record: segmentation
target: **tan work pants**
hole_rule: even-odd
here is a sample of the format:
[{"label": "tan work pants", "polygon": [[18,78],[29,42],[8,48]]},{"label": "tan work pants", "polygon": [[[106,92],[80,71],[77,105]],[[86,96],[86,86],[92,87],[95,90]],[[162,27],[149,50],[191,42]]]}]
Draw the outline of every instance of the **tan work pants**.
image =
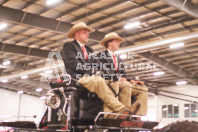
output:
[{"label": "tan work pants", "polygon": [[[131,97],[132,95],[136,96],[136,100],[140,100],[141,103],[140,108],[136,114],[137,115],[143,116],[147,114],[148,96],[148,88],[144,86],[136,85],[134,85],[126,81],[122,82],[121,81],[117,81],[115,82],[111,82],[111,84],[110,84],[116,93],[117,95],[120,91],[119,97],[116,97],[121,103],[128,107],[132,106],[131,105]],[[109,107],[105,104],[103,106],[104,111],[107,112],[116,112]],[[107,83],[109,82],[107,81],[106,81]]]},{"label": "tan work pants", "polygon": [[136,85],[131,85],[132,87],[132,92],[131,94],[135,96],[136,96],[136,100],[140,100],[141,101],[141,105],[140,108],[136,114],[142,116],[146,115],[147,113],[147,109],[148,105],[147,107],[148,103],[148,92],[145,91],[148,91],[148,88],[144,86]]},{"label": "tan work pants", "polygon": [[[127,107],[130,107],[131,105],[131,84],[128,82],[115,81],[110,83],[111,86],[114,90],[117,95],[119,92],[119,96],[116,97],[116,99],[117,99],[123,104]],[[103,108],[104,112],[108,112],[112,113],[113,112],[117,112],[115,111],[105,104],[104,103]],[[109,81],[106,81],[106,83],[109,83]],[[115,93],[114,96],[115,97]]]},{"label": "tan work pants", "polygon": [[[111,90],[108,86],[103,78],[99,76],[83,76],[78,82],[90,91],[93,92],[95,92],[98,96],[98,97],[102,99],[105,105],[112,109],[114,112],[118,112],[119,111],[125,107],[125,105],[121,103],[118,99],[119,98],[115,98],[115,96]],[[110,111],[106,111],[104,108],[104,112],[108,112]]]}]

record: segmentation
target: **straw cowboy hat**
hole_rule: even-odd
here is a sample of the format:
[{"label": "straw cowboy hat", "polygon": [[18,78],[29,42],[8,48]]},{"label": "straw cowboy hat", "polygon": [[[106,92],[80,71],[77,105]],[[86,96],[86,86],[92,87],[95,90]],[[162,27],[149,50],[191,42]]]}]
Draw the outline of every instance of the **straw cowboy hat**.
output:
[{"label": "straw cowboy hat", "polygon": [[104,46],[105,46],[105,43],[110,40],[117,39],[121,42],[122,42],[125,40],[121,37],[117,34],[118,33],[112,32],[107,34],[106,34],[103,40],[101,41],[100,42],[101,45]]},{"label": "straw cowboy hat", "polygon": [[68,31],[67,37],[70,39],[73,39],[74,37],[74,33],[80,30],[85,29],[89,31],[90,32],[94,32],[95,30],[89,27],[83,22],[80,22],[76,24]]}]

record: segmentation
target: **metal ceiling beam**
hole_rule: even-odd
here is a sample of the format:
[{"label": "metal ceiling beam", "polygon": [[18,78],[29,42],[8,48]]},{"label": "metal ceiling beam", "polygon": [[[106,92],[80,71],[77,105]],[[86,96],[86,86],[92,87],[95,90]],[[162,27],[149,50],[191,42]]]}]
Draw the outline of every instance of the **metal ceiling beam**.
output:
[{"label": "metal ceiling beam", "polygon": [[136,6],[131,6],[133,7],[129,7],[114,13],[109,16],[110,15],[107,15],[103,17],[98,18],[94,20],[87,22],[88,25],[90,25],[94,23],[96,23],[103,20],[107,19],[111,16],[112,17],[114,17],[118,15],[122,14],[126,12],[137,8]]},{"label": "metal ceiling beam", "polygon": [[59,34],[52,34],[44,38],[35,37],[38,36],[41,34],[45,33],[47,31],[40,31],[28,36],[29,35],[20,34],[31,29],[27,28],[25,29],[20,31],[16,33],[8,31],[5,33],[12,34],[7,37],[2,39],[4,41],[8,39],[9,40],[12,38],[10,37],[15,37],[17,35],[23,36],[24,37],[16,41],[13,41],[16,43],[14,44],[22,42],[28,39],[33,38],[38,39],[32,42],[27,44],[29,46],[39,42],[45,41],[49,41],[49,43],[54,43],[60,40],[51,40],[48,38],[54,37],[58,35],[61,35]]},{"label": "metal ceiling beam", "polygon": [[[18,10],[5,7],[0,6],[0,20],[7,21],[13,23],[25,25],[28,27],[34,27],[38,28],[42,30],[50,31],[54,33],[59,33],[65,35],[68,31],[73,25],[69,23],[63,22],[60,23],[60,26],[59,23],[59,21],[53,19],[40,16],[39,16],[35,14],[30,13],[26,13],[26,15],[22,23],[21,20],[23,18],[24,12]],[[105,34],[106,33],[98,32],[100,31],[96,31],[91,34],[90,35],[90,39],[97,41],[98,41],[102,40]],[[59,26],[57,29],[57,26],[58,24]]]},{"label": "metal ceiling beam", "polygon": [[[179,59],[187,56],[188,57],[193,57],[198,55],[198,52],[191,52],[193,53],[184,54],[186,53],[176,54],[178,55],[169,54],[168,56],[162,57],[167,60],[173,61],[173,62],[178,60]],[[189,54],[189,55],[188,56],[188,54]]]},{"label": "metal ceiling beam", "polygon": [[[189,27],[190,29],[197,28],[198,27],[198,23],[197,25],[189,26],[184,29],[185,28],[180,28],[172,30],[171,30],[164,32],[160,33],[156,33],[157,36],[163,36],[169,34],[169,35],[172,34],[184,31],[188,29]],[[132,40],[133,44],[134,43],[146,40],[151,39],[157,37],[153,35],[149,35],[151,36],[142,37],[137,39]],[[129,35],[128,37],[130,37]]]},{"label": "metal ceiling beam", "polygon": [[2,43],[0,41],[0,51],[7,52],[15,53],[20,54],[34,56],[38,57],[42,57],[47,58],[50,51],[48,50],[44,50],[33,48],[26,47],[22,46],[14,45]]},{"label": "metal ceiling beam", "polygon": [[20,9],[22,10],[37,2],[39,0],[32,0],[28,2]]},{"label": "metal ceiling beam", "polygon": [[[171,54],[169,55],[173,56],[172,53],[174,52],[175,53],[179,52],[184,51],[188,53],[188,51],[193,50],[198,48],[198,45],[194,45],[196,46],[185,47],[181,48],[183,47],[176,49],[170,49],[167,51],[157,53],[158,55],[162,55]],[[198,53],[196,52],[194,52],[194,55]],[[167,57],[166,57],[167,59],[169,58]],[[191,54],[190,52],[189,54]],[[177,57],[176,55],[175,57]],[[188,44],[188,43],[187,42],[187,44]],[[192,53],[192,55],[193,55],[193,54]],[[170,57],[170,59],[171,59],[171,58]]]},{"label": "metal ceiling beam", "polygon": [[198,18],[198,6],[190,1],[191,0],[161,0],[163,1],[169,5],[172,6],[176,7],[177,9],[186,13],[189,15],[195,17],[193,18]]},{"label": "metal ceiling beam", "polygon": [[[46,32],[44,31],[40,31],[38,32],[37,32],[29,36],[26,36],[14,42],[18,43],[21,42],[22,42],[26,40],[34,37],[42,34]],[[41,41],[41,40],[40,39],[40,41]]]},{"label": "metal ceiling beam", "polygon": [[1,65],[0,63],[0,69],[5,69],[12,68],[8,65]]},{"label": "metal ceiling beam", "polygon": [[[39,46],[36,48],[41,48],[45,46],[47,46],[51,44],[57,43],[61,42],[60,43],[63,41],[66,41],[67,38],[62,38],[58,39],[54,41],[47,42],[41,45],[37,45]],[[44,38],[40,38],[39,40],[32,41],[31,43],[27,43],[27,46],[33,45],[42,41],[49,39],[51,37],[57,36],[53,34],[51,35],[50,35]],[[30,36],[26,36],[23,38],[19,40],[15,41],[15,45],[16,44],[31,38],[34,36],[32,35]],[[13,33],[7,37],[2,39],[2,43],[3,42],[10,39],[10,38],[14,37],[14,36],[19,34],[19,32],[15,33]],[[21,32],[29,30],[30,29],[26,29],[22,31],[19,31]],[[49,51],[54,49],[52,48],[51,47]],[[61,45],[61,49],[63,45],[61,43],[60,47]],[[39,56],[39,55],[38,53],[38,57],[41,57],[43,56]],[[0,45],[1,47],[1,42]],[[1,48],[0,50],[1,52]],[[39,33],[40,35],[40,32]],[[19,47],[20,49],[20,46]]]},{"label": "metal ceiling beam", "polygon": [[22,87],[19,85],[8,83],[0,83],[0,87],[6,88],[17,91],[22,90],[24,90],[26,92],[30,92],[32,91],[28,88],[24,87]]},{"label": "metal ceiling beam", "polygon": [[89,0],[89,1],[83,4],[79,5],[76,5],[78,6],[71,9],[61,13],[57,16],[56,15],[56,19],[60,17],[71,13],[82,8],[88,7],[87,6],[97,2],[101,0]]},{"label": "metal ceiling beam", "polygon": [[[15,70],[26,70],[28,67],[29,69],[36,68],[35,66],[29,66],[29,65],[27,65],[27,63],[14,63],[14,62],[11,62],[11,64],[8,65],[7,64],[8,68],[10,68],[10,69],[15,69]],[[2,75],[5,75],[5,74],[2,74]],[[7,74],[7,73],[6,73]]]},{"label": "metal ceiling beam", "polygon": [[[64,68],[64,63],[62,62],[58,64],[49,65],[51,66],[47,65],[40,67],[32,69],[24,70],[20,72],[10,75],[0,76],[0,81],[4,80],[5,79],[9,80],[11,79],[15,79],[16,77],[16,79],[21,77],[23,75],[29,75],[43,72],[47,70],[58,68],[63,68],[64,70],[63,66]],[[46,77],[40,79],[44,79],[41,81],[46,81],[44,80],[48,78]]]},{"label": "metal ceiling beam", "polygon": [[[187,51],[190,50],[190,48],[188,48],[188,47],[186,48],[187,50],[183,50],[184,53],[178,55],[172,56],[172,58],[169,56],[168,57],[166,56],[166,57],[164,57],[165,59],[172,59],[173,58],[174,60],[173,61],[176,61],[179,60],[180,58],[188,58],[188,57],[192,57],[192,58],[197,59],[197,56],[198,56],[198,51],[192,52],[192,51]],[[196,46],[191,46],[192,47],[191,49],[194,50],[193,47],[195,47],[198,48],[198,46],[197,47]],[[174,57],[176,58],[177,57],[177,59],[174,59]],[[186,57],[186,56],[188,56]]]},{"label": "metal ceiling beam", "polygon": [[[125,22],[125,23],[130,20],[135,18],[138,17],[148,14],[152,13],[152,11],[148,10],[150,11],[144,11],[131,15],[127,16],[126,18],[113,21],[109,23],[104,24],[98,27],[97,28],[97,29],[101,29],[109,26],[123,22]],[[162,6],[154,8],[154,10],[159,11],[157,10],[161,10],[167,8],[166,6]],[[111,14],[111,17],[118,15],[120,15],[120,13],[122,10],[121,11]],[[135,7],[130,9],[132,10],[137,8],[138,7],[134,6]],[[106,18],[104,19],[107,19],[109,18],[109,16]]]},{"label": "metal ceiling beam", "polygon": [[[179,75],[183,77],[189,77],[193,76],[193,74],[186,71],[181,68],[180,68],[173,64],[169,62],[164,59],[160,58],[156,55],[149,52],[144,52],[146,53],[141,53],[137,54],[139,55],[155,63],[156,63],[162,67],[170,71],[171,71],[177,75]],[[198,84],[197,81],[198,83],[198,80],[196,80],[190,79],[190,80],[193,84]]]},{"label": "metal ceiling beam", "polygon": [[[136,49],[136,52],[142,51],[142,52],[147,49],[147,50],[159,48],[163,47],[167,45],[171,42],[174,42],[181,41],[181,39],[186,40],[190,39],[195,38],[198,36],[197,32],[193,32],[195,33],[191,33],[185,36],[174,37],[174,39],[170,38],[171,39],[166,39],[159,41],[152,42],[148,43],[145,43],[141,45],[135,45],[131,47],[130,46],[126,48],[130,51],[133,51],[133,53]],[[185,71],[179,68],[171,63],[168,63],[166,60],[162,59],[155,55],[148,52],[144,53],[138,53],[138,55],[139,55],[158,64],[163,67],[175,73],[176,74],[186,77],[187,76],[192,76],[192,74]],[[15,78],[19,76],[19,74],[25,74],[29,71],[22,71],[24,72],[13,75],[7,76],[2,76],[1,79],[8,78]],[[33,71],[41,71],[44,69],[40,68],[36,68],[38,69],[32,69],[30,70],[32,73],[36,73]],[[194,83],[195,83],[194,80],[190,80]],[[122,48],[121,49],[122,51]]]},{"label": "metal ceiling beam", "polygon": [[[38,81],[36,81],[32,79],[14,79],[13,81],[19,82],[25,84],[34,86],[38,86],[34,88],[40,88],[38,87],[48,90],[50,89],[50,87],[48,84]],[[6,66],[8,67],[6,68],[11,68],[17,70],[24,70],[37,68],[34,66],[30,66],[25,64],[27,63],[17,63],[11,62],[11,64]],[[1,76],[10,75],[12,74],[8,72],[5,73],[7,74],[1,74]],[[12,81],[12,79],[8,80],[11,81]],[[1,64],[0,67],[1,69]]]},{"label": "metal ceiling beam", "polygon": [[41,14],[48,11],[49,10],[57,7],[70,0],[64,0],[62,1],[61,1],[57,3],[52,6],[53,5],[49,6],[45,6],[42,10],[37,13],[40,14]]},{"label": "metal ceiling beam", "polygon": [[[147,74],[147,73],[152,73],[161,70],[159,68],[157,69],[146,70],[146,69],[145,70],[141,70],[141,71],[133,71],[133,70],[127,71],[127,75],[138,75],[138,74]],[[158,69],[159,69],[159,70]]]},{"label": "metal ceiling beam", "polygon": [[150,0],[146,1],[140,4],[143,6],[145,6],[159,1],[157,0]]},{"label": "metal ceiling beam", "polygon": [[194,72],[198,72],[198,67],[196,66],[188,66],[183,69],[185,70],[190,70],[194,69]]},{"label": "metal ceiling beam", "polygon": [[10,29],[15,26],[17,25],[15,25],[11,24],[13,25],[9,24],[7,27],[1,30],[0,29],[0,33],[5,33],[5,31]]},{"label": "metal ceiling beam", "polygon": [[2,3],[1,1],[0,5],[3,5],[5,3],[9,1],[10,0],[2,0]]},{"label": "metal ceiling beam", "polygon": [[[167,15],[162,13],[158,10],[156,9],[158,8],[155,8],[153,9],[147,6],[140,4],[139,3],[135,1],[131,1],[131,2],[136,4],[140,7],[142,7],[142,6],[146,9],[153,12],[154,13],[156,13],[160,15],[161,16],[167,17],[169,19],[173,19]],[[167,7],[166,5],[166,8],[169,8],[169,6]],[[163,6],[165,6],[164,4]]]},{"label": "metal ceiling beam", "polygon": [[[141,20],[141,23],[147,22],[152,20],[159,19],[159,16],[151,16],[153,17],[149,17]],[[116,27],[109,31],[110,32],[115,32],[119,30],[123,30],[124,29],[122,25],[121,27]],[[139,31],[139,28],[134,28],[134,30],[133,28],[134,32]]]},{"label": "metal ceiling beam", "polygon": [[[24,20],[23,24],[24,23],[30,25],[28,26],[33,26],[31,25],[41,28],[45,28],[45,31],[48,27],[50,30],[54,30],[55,29],[51,27],[51,24],[49,27],[48,23],[46,26],[46,23],[42,24],[41,25],[42,21],[38,21],[40,19],[44,21],[49,20],[52,25],[53,25],[54,22],[55,26],[58,22],[58,21],[47,18],[46,18],[32,14],[28,13],[30,14],[27,14],[26,19],[28,20]],[[21,15],[23,14],[23,12],[13,9],[6,8],[4,7],[0,7],[0,11],[1,13],[3,8],[4,12],[3,10],[4,14],[5,15],[5,10],[7,10],[9,12],[8,15],[12,14],[11,12],[13,11],[15,14],[16,16],[16,14]],[[66,33],[64,32],[68,31],[68,29],[66,30],[62,30],[65,29],[66,25],[67,27],[71,26],[70,27],[73,25],[67,23],[63,23],[66,24],[64,28],[62,29],[59,28],[58,31],[62,33]],[[6,18],[6,20],[10,21],[11,20],[15,22],[19,23],[21,22],[17,21],[19,19],[13,16],[13,18]],[[96,39],[97,37],[96,41],[97,39],[102,40],[98,37],[102,35],[102,39],[104,35],[104,34],[97,32],[95,34]],[[2,18],[4,18],[5,21],[5,17],[0,14],[1,17],[0,18],[4,17]],[[32,18],[37,19],[37,21],[33,20]],[[94,38],[93,36],[92,38]],[[96,34],[97,33],[99,34]]]},{"label": "metal ceiling beam", "polygon": [[[128,8],[127,8],[114,13],[110,15],[111,17],[115,17],[116,16],[124,13],[130,11],[134,9],[137,9],[139,7],[137,6],[133,6]],[[108,14],[107,16],[101,17],[92,21],[90,21],[86,24],[90,25],[97,22],[104,20],[109,18],[109,16]],[[157,0],[150,0],[141,4],[144,5],[148,5],[152,3],[159,1]]]},{"label": "metal ceiling beam", "polygon": [[198,59],[196,58],[181,58],[183,59],[179,59],[177,60],[171,61],[172,63],[179,64],[179,65],[183,63],[184,62],[189,62],[198,61]]},{"label": "metal ceiling beam", "polygon": [[[23,46],[15,45],[7,44],[0,42],[0,51],[14,53],[20,54],[33,56],[38,57],[47,58],[50,51],[51,52],[53,51],[49,50],[45,50],[34,48],[27,47]],[[63,40],[63,38],[60,39],[54,42],[53,43],[59,42]],[[50,44],[50,43],[52,44],[52,42],[48,43],[47,43],[42,46],[46,46]],[[33,43],[28,44],[31,45],[35,43]]]},{"label": "metal ceiling beam", "polygon": [[[31,29],[27,28],[26,28],[18,32],[14,32],[6,31],[8,32],[4,31],[5,32],[8,34],[12,34],[7,37],[2,39],[4,40],[9,39],[10,41],[11,37],[14,37],[18,35],[23,36],[23,38],[16,41],[14,42],[17,43],[18,43],[26,40],[34,37],[35,39],[39,39],[39,41],[43,41],[44,38],[41,38],[35,37],[41,34],[47,32],[45,31],[40,31],[35,33],[31,35],[26,35],[22,34],[22,33],[27,31]],[[54,36],[56,35],[60,35],[58,34],[54,34]],[[48,41],[50,41],[49,39]]]},{"label": "metal ceiling beam", "polygon": [[179,65],[182,67],[185,67],[194,65],[198,67],[198,60],[194,60],[196,61],[190,62],[190,65],[189,62],[180,63]]},{"label": "metal ceiling beam", "polygon": [[[92,34],[91,33],[90,38],[95,38],[93,39],[99,40],[97,39],[101,37],[102,38],[103,35],[104,37],[104,33],[98,32],[96,32]],[[39,17],[41,16],[36,16]],[[46,19],[48,20],[47,17]],[[42,16],[41,18],[43,18]],[[68,23],[67,25],[69,25]],[[34,16],[34,18],[35,18],[35,17]],[[42,28],[43,28],[43,27],[42,26]],[[100,37],[97,37],[98,36]],[[102,39],[100,39],[100,40],[101,40]]]},{"label": "metal ceiling beam", "polygon": [[[21,70],[25,70],[29,69],[38,68],[36,66],[28,65],[29,62],[30,62],[32,61],[27,62],[22,63],[24,62],[15,62],[11,61],[11,63],[9,65],[10,69]],[[9,74],[11,74],[10,72]],[[8,60],[9,60],[9,59],[8,58]],[[4,73],[4,75],[5,75],[5,74]]]},{"label": "metal ceiling beam", "polygon": [[[129,37],[133,35],[136,35],[138,32],[138,34],[143,33],[150,31],[155,30],[162,28],[163,28],[173,25],[189,21],[194,20],[192,19],[194,18],[190,17],[182,16],[184,17],[180,16],[171,20],[163,21],[156,24],[150,24],[149,27],[144,28],[133,31],[127,34],[127,30],[125,30],[125,37]],[[147,20],[145,21],[140,21],[142,22],[146,22]]]},{"label": "metal ceiling beam", "polygon": [[[68,39],[66,38],[62,38],[52,41],[52,40],[49,41],[49,40],[49,38],[57,36],[59,34],[54,34],[50,35],[44,38],[35,38],[38,39],[31,42],[32,43],[27,43],[27,46],[36,45],[34,44],[44,41],[48,41],[50,42],[46,42],[45,44],[40,45],[39,44],[37,48],[40,48],[44,46],[48,46],[48,45],[60,42],[61,43],[62,41]],[[38,35],[43,33],[44,32],[46,31],[41,31],[43,32],[39,32],[29,36],[24,36],[22,39],[15,41],[15,44],[22,42],[26,40],[34,37]],[[8,40],[16,35],[17,35],[19,34],[20,36],[19,32],[15,33],[10,33],[12,34],[7,37],[2,39],[2,42]],[[51,50],[53,50],[52,47]],[[9,33],[11,32],[6,32]]]},{"label": "metal ceiling beam", "polygon": [[[187,30],[183,28],[177,28],[179,29],[170,30],[165,32],[159,33],[155,33],[155,35],[151,35],[139,38],[131,40],[134,44],[135,43],[147,40],[148,42],[149,39],[156,38],[156,36],[161,36],[168,35],[180,32]],[[128,37],[130,37],[129,35]]]},{"label": "metal ceiling beam", "polygon": [[183,35],[177,36],[172,37],[161,40],[153,41],[149,42],[145,42],[137,45],[127,45],[125,48],[125,46],[120,48],[118,52],[118,53],[129,52],[133,52],[137,53],[144,52],[148,51],[155,50],[162,48],[168,47],[169,45],[173,43],[177,43],[183,41],[187,41],[191,39],[194,39],[198,37],[198,31],[191,33],[187,33]]},{"label": "metal ceiling beam", "polygon": [[4,89],[17,92],[17,91],[21,90],[19,91],[24,91],[25,94],[32,95],[40,97],[40,96],[44,95],[44,93],[36,92],[37,91],[32,91],[32,89],[24,87],[20,87],[19,85],[8,83],[1,83],[0,86],[1,89]]},{"label": "metal ceiling beam", "polygon": [[71,20],[73,22],[84,18],[92,15],[97,13],[101,13],[100,12],[110,8],[124,3],[128,1],[130,0],[128,0],[126,1],[122,2],[124,1],[119,1],[109,5],[103,7],[95,10],[91,12],[86,13],[80,16],[76,17],[75,18]]},{"label": "metal ceiling beam", "polygon": [[[2,38],[2,41],[7,40],[15,36],[27,31],[31,29],[28,28],[26,28],[20,31],[10,35],[5,38]],[[10,26],[13,27],[17,25],[15,25]],[[6,30],[8,30],[7,28]],[[9,23],[9,25],[10,25],[10,24]],[[5,32],[5,31],[4,30],[4,32]]]},{"label": "metal ceiling beam", "polygon": [[[66,41],[66,38],[61,38],[59,39],[58,39],[53,42],[48,42],[41,45],[41,47],[46,46],[57,43],[61,42],[60,43],[63,41]],[[63,46],[64,45],[59,45],[57,46],[62,48]],[[52,49],[52,48],[51,47],[51,49]]]},{"label": "metal ceiling beam", "polygon": [[[44,41],[48,41],[50,38],[58,36],[58,34],[52,34],[44,38],[40,38],[43,40],[39,41],[41,40],[37,40],[33,42],[30,43],[32,44],[28,44],[28,46],[33,45],[36,43],[38,43]],[[51,42],[46,42],[52,44],[54,43],[61,42],[59,41],[63,39],[58,39],[60,40],[56,40]],[[40,44],[40,47],[44,45],[43,43],[41,46]],[[65,37],[64,39],[66,39]],[[47,46],[47,45],[46,44],[46,46]]]},{"label": "metal ceiling beam", "polygon": [[[11,38],[16,36],[17,35],[21,35],[22,33],[27,31],[31,29],[28,27],[24,29],[23,29],[20,31],[15,33],[7,32],[5,33],[9,33],[12,34],[6,37],[7,38],[2,38],[2,42],[8,40],[12,39]],[[27,36],[23,35],[24,36],[23,38],[16,41],[15,40],[15,44],[22,42],[26,40],[37,36],[47,31],[39,31],[41,32],[37,32],[31,35]],[[50,35],[44,38],[35,38],[39,40],[36,40],[32,42],[27,44],[29,46],[34,44],[48,39],[57,35],[60,35],[58,34],[54,34]],[[59,40],[52,41],[47,43],[47,44],[51,44],[62,41],[64,39],[57,39]],[[16,26],[17,25],[11,24],[9,24],[9,28]],[[1,34],[3,32],[1,31],[0,31]],[[8,30],[8,28],[5,29]]]},{"label": "metal ceiling beam", "polygon": [[[27,46],[33,45],[40,42],[45,41],[49,41],[49,37],[50,38],[60,35],[58,34],[52,34],[44,38],[35,38],[39,40],[36,40],[30,43],[27,43]],[[41,31],[36,33],[35,33],[29,36],[26,36],[14,42],[16,43],[14,44],[22,42],[31,38],[33,38],[40,35],[41,34],[45,33],[47,31]],[[57,40],[48,42],[48,43],[52,43],[51,44],[56,42],[59,40]]]},{"label": "metal ceiling beam", "polygon": [[[168,44],[173,43],[184,40],[184,41],[187,40],[198,37],[198,33],[196,32],[192,33],[190,33],[184,36],[182,36],[166,39],[163,40],[146,43],[144,45],[144,43],[137,45],[129,46],[121,48],[120,47],[120,52],[135,52],[139,55],[155,63],[156,63],[162,67],[178,75],[185,77],[189,76],[193,76],[193,74],[185,71],[185,70],[182,69],[169,62],[168,62],[164,59],[160,58],[156,55],[149,52],[146,52],[145,51],[149,50],[150,52],[151,48],[153,50],[157,49],[162,48],[161,46],[165,47],[165,45],[170,45]],[[192,79],[190,80],[193,84],[197,84],[198,80],[196,81]],[[146,53],[140,53],[143,52],[144,52]]]},{"label": "metal ceiling beam", "polygon": [[15,79],[17,80],[13,80],[27,85],[29,85],[34,86],[36,90],[36,88],[42,88],[46,90],[47,90],[51,89],[49,85],[47,83],[39,82],[41,81],[36,81],[32,79]]}]

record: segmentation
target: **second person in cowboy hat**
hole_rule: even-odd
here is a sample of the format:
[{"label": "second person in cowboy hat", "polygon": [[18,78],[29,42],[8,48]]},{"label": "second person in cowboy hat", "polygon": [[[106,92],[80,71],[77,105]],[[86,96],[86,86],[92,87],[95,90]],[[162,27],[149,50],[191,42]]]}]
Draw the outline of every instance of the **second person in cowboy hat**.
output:
[{"label": "second person in cowboy hat", "polygon": [[[131,106],[131,96],[134,95],[135,95],[137,100],[132,106],[134,105],[135,106],[132,108],[137,110],[135,114],[140,115],[142,116],[147,114],[147,103],[148,93],[146,92],[145,91],[148,91],[148,88],[144,86],[143,82],[130,80],[130,82],[127,81],[127,76],[125,72],[123,62],[121,58],[115,54],[115,50],[116,52],[119,48],[122,41],[123,43],[124,39],[114,32],[112,32],[107,34],[106,34],[102,41],[99,43],[106,48],[106,50],[102,52],[99,53],[98,56],[103,64],[111,64],[111,65],[105,65],[110,67],[112,64],[114,66],[114,68],[110,70],[115,74],[117,74],[117,76],[114,76],[113,80],[109,81],[110,84],[114,90],[117,95],[119,95],[118,97],[121,102],[125,105],[129,107]],[[114,111],[110,108],[104,105],[104,109],[107,111],[111,112]],[[139,110],[136,108],[133,108],[139,105],[135,105],[138,104],[139,104],[141,101],[141,105]],[[101,56],[100,58],[101,54],[103,57],[105,54],[106,58],[102,57]],[[137,85],[137,84],[141,84],[142,86]],[[132,88],[133,86],[134,88],[134,89]],[[144,91],[140,91],[143,90],[145,90]]]},{"label": "second person in cowboy hat", "polygon": [[[92,75],[92,68],[91,70],[83,69],[78,69],[79,65],[85,65],[85,63],[98,63],[98,61],[89,57],[89,54],[93,52],[92,48],[86,45],[87,41],[88,43],[89,34],[94,31],[93,29],[89,27],[83,22],[80,22],[76,24],[68,31],[68,38],[73,39],[75,39],[73,41],[65,43],[62,50],[62,55],[65,66],[66,72],[72,76],[74,78],[80,79],[78,81],[78,82],[91,92],[95,92],[98,96],[100,98],[103,100],[104,104],[113,110],[114,112],[128,115],[129,114],[133,114],[135,111],[128,108],[115,97],[113,93],[108,86],[103,78],[99,76],[91,76]],[[82,54],[83,57],[78,57],[78,54]],[[89,76],[83,76],[88,74],[91,75]],[[78,78],[80,74],[81,78]]]}]

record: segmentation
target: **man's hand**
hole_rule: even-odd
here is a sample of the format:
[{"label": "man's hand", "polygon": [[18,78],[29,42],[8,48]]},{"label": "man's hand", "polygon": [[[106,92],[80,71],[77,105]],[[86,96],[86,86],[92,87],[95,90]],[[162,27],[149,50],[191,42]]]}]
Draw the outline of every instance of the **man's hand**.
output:
[{"label": "man's hand", "polygon": [[142,81],[138,81],[130,80],[130,83],[137,85],[140,85],[145,86],[145,85]]},{"label": "man's hand", "polygon": [[119,78],[119,81],[127,81],[127,79],[125,78]]}]

